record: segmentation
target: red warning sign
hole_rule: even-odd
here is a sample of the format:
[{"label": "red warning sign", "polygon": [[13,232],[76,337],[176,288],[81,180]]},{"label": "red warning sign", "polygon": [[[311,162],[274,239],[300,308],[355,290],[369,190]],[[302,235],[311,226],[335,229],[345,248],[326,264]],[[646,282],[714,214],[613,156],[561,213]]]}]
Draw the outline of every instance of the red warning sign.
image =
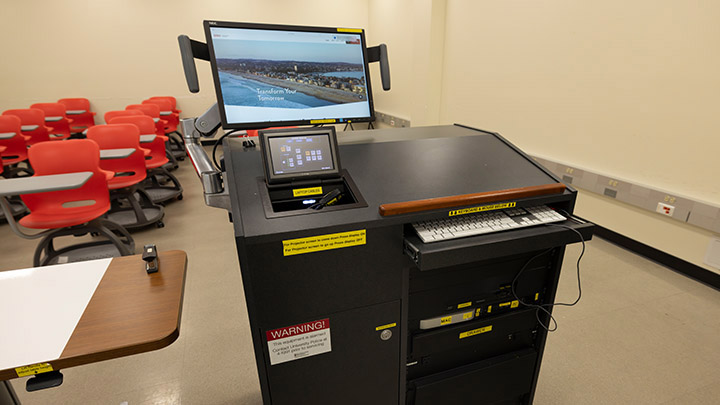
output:
[{"label": "red warning sign", "polygon": [[324,353],[331,351],[330,329],[329,318],[324,319],[267,331],[266,336],[271,365],[278,364]]}]

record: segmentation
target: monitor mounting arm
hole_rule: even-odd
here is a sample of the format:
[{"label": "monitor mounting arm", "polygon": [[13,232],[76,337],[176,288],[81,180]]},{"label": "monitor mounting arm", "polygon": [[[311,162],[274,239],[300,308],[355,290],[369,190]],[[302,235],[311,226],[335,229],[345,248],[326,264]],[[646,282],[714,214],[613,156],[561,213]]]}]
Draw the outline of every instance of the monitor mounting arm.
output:
[{"label": "monitor mounting arm", "polygon": [[[181,120],[180,126],[188,155],[192,161],[203,186],[206,205],[230,210],[229,196],[223,182],[223,173],[215,167],[200,143],[200,137],[213,137],[221,125],[221,119],[217,102],[207,110],[207,111],[197,118],[186,118]],[[184,72],[189,91],[193,93],[199,92],[199,82],[194,59],[210,61],[209,49],[206,43],[193,40],[186,35],[179,35],[178,39]],[[368,63],[379,62],[383,90],[390,91],[390,74],[387,47],[384,43],[376,46],[367,48]]]}]

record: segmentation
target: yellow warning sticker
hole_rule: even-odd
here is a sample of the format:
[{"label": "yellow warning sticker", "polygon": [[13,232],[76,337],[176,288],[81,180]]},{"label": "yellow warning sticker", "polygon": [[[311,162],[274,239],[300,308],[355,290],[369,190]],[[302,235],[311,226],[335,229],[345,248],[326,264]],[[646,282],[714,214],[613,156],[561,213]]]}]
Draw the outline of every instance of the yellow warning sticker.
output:
[{"label": "yellow warning sticker", "polygon": [[482,308],[477,308],[475,313],[475,317],[479,317],[482,311]]},{"label": "yellow warning sticker", "polygon": [[320,235],[311,237],[287,240],[282,241],[283,245],[283,255],[288,256],[315,252],[329,250],[366,244],[366,229],[332,234]]},{"label": "yellow warning sticker", "polygon": [[463,320],[473,319],[473,313],[472,311],[463,314]]},{"label": "yellow warning sticker", "polygon": [[487,313],[491,313],[492,309],[492,305],[489,305],[487,311]]},{"label": "yellow warning sticker", "polygon": [[465,332],[459,334],[459,339],[461,339],[492,331],[492,325],[491,325],[481,328],[475,329]]},{"label": "yellow warning sticker", "polygon": [[379,331],[385,329],[392,328],[398,325],[395,323],[391,323],[389,324],[383,325],[376,327],[376,331]]},{"label": "yellow warning sticker", "polygon": [[341,28],[337,28],[337,32],[357,33],[362,33],[362,29]]},{"label": "yellow warning sticker", "polygon": [[515,207],[517,203],[513,202],[505,203],[489,205],[477,207],[468,208],[459,210],[455,210],[449,211],[449,216],[454,216],[463,215],[481,212],[509,208]]},{"label": "yellow warning sticker", "polygon": [[296,197],[304,196],[321,194],[323,193],[322,188],[323,187],[313,187],[311,188],[310,188],[293,189],[293,196]]},{"label": "yellow warning sticker", "polygon": [[441,320],[440,324],[443,325],[444,325],[448,324],[452,322],[452,316],[444,316],[446,317],[442,317]]},{"label": "yellow warning sticker", "polygon": [[53,371],[52,366],[48,363],[39,363],[33,365],[15,368],[18,377],[23,377],[43,373]]},{"label": "yellow warning sticker", "polygon": [[472,304],[472,302],[466,302],[464,303],[458,304],[457,308],[459,309],[471,306]]},{"label": "yellow warning sticker", "polygon": [[511,308],[515,308],[519,306],[519,301],[517,300],[515,300],[511,302]]},{"label": "yellow warning sticker", "polygon": [[317,120],[311,120],[310,123],[313,124],[321,124],[330,123],[334,123],[337,121],[334,119],[319,119]]}]

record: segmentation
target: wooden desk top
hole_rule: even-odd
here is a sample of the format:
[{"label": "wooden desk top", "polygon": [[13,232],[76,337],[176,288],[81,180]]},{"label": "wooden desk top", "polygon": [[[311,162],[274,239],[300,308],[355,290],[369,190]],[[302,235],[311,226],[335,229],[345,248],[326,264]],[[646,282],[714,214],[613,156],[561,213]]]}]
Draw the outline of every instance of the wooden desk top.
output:
[{"label": "wooden desk top", "polygon": [[[42,363],[49,363],[53,371],[66,368],[159,349],[168,346],[176,340],[179,333],[187,260],[186,252],[174,250],[159,253],[159,272],[148,275],[140,255],[115,258],[111,260],[60,355],[56,359],[48,358],[32,364],[16,364],[10,368],[0,369],[0,381],[19,377],[17,368]],[[19,273],[12,276],[25,277],[37,268],[11,271]],[[4,311],[23,311],[23,304],[10,308],[0,308],[0,315]],[[0,358],[7,352],[13,352],[17,348],[0,346]],[[63,304],[63,294],[58,294],[53,298],[59,307]],[[62,271],[61,265],[41,268],[51,270]],[[22,333],[18,330],[13,330],[13,325],[3,325],[5,330]],[[108,263],[106,259],[96,261],[100,267]],[[21,314],[31,317],[33,313]]]}]

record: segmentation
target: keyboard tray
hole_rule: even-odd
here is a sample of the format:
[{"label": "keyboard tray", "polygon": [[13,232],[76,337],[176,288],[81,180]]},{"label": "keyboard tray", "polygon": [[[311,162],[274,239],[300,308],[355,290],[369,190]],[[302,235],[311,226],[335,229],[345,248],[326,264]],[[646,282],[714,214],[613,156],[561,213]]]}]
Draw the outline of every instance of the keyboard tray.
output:
[{"label": "keyboard tray", "polygon": [[[410,229],[404,240],[404,248],[406,255],[410,257],[421,271],[426,271],[446,267],[497,258],[535,250],[539,250],[579,242],[579,238],[576,233],[564,228],[543,225],[500,232],[430,243],[426,244]],[[581,233],[586,241],[592,238],[594,224],[575,217],[554,224],[570,227]]]}]

